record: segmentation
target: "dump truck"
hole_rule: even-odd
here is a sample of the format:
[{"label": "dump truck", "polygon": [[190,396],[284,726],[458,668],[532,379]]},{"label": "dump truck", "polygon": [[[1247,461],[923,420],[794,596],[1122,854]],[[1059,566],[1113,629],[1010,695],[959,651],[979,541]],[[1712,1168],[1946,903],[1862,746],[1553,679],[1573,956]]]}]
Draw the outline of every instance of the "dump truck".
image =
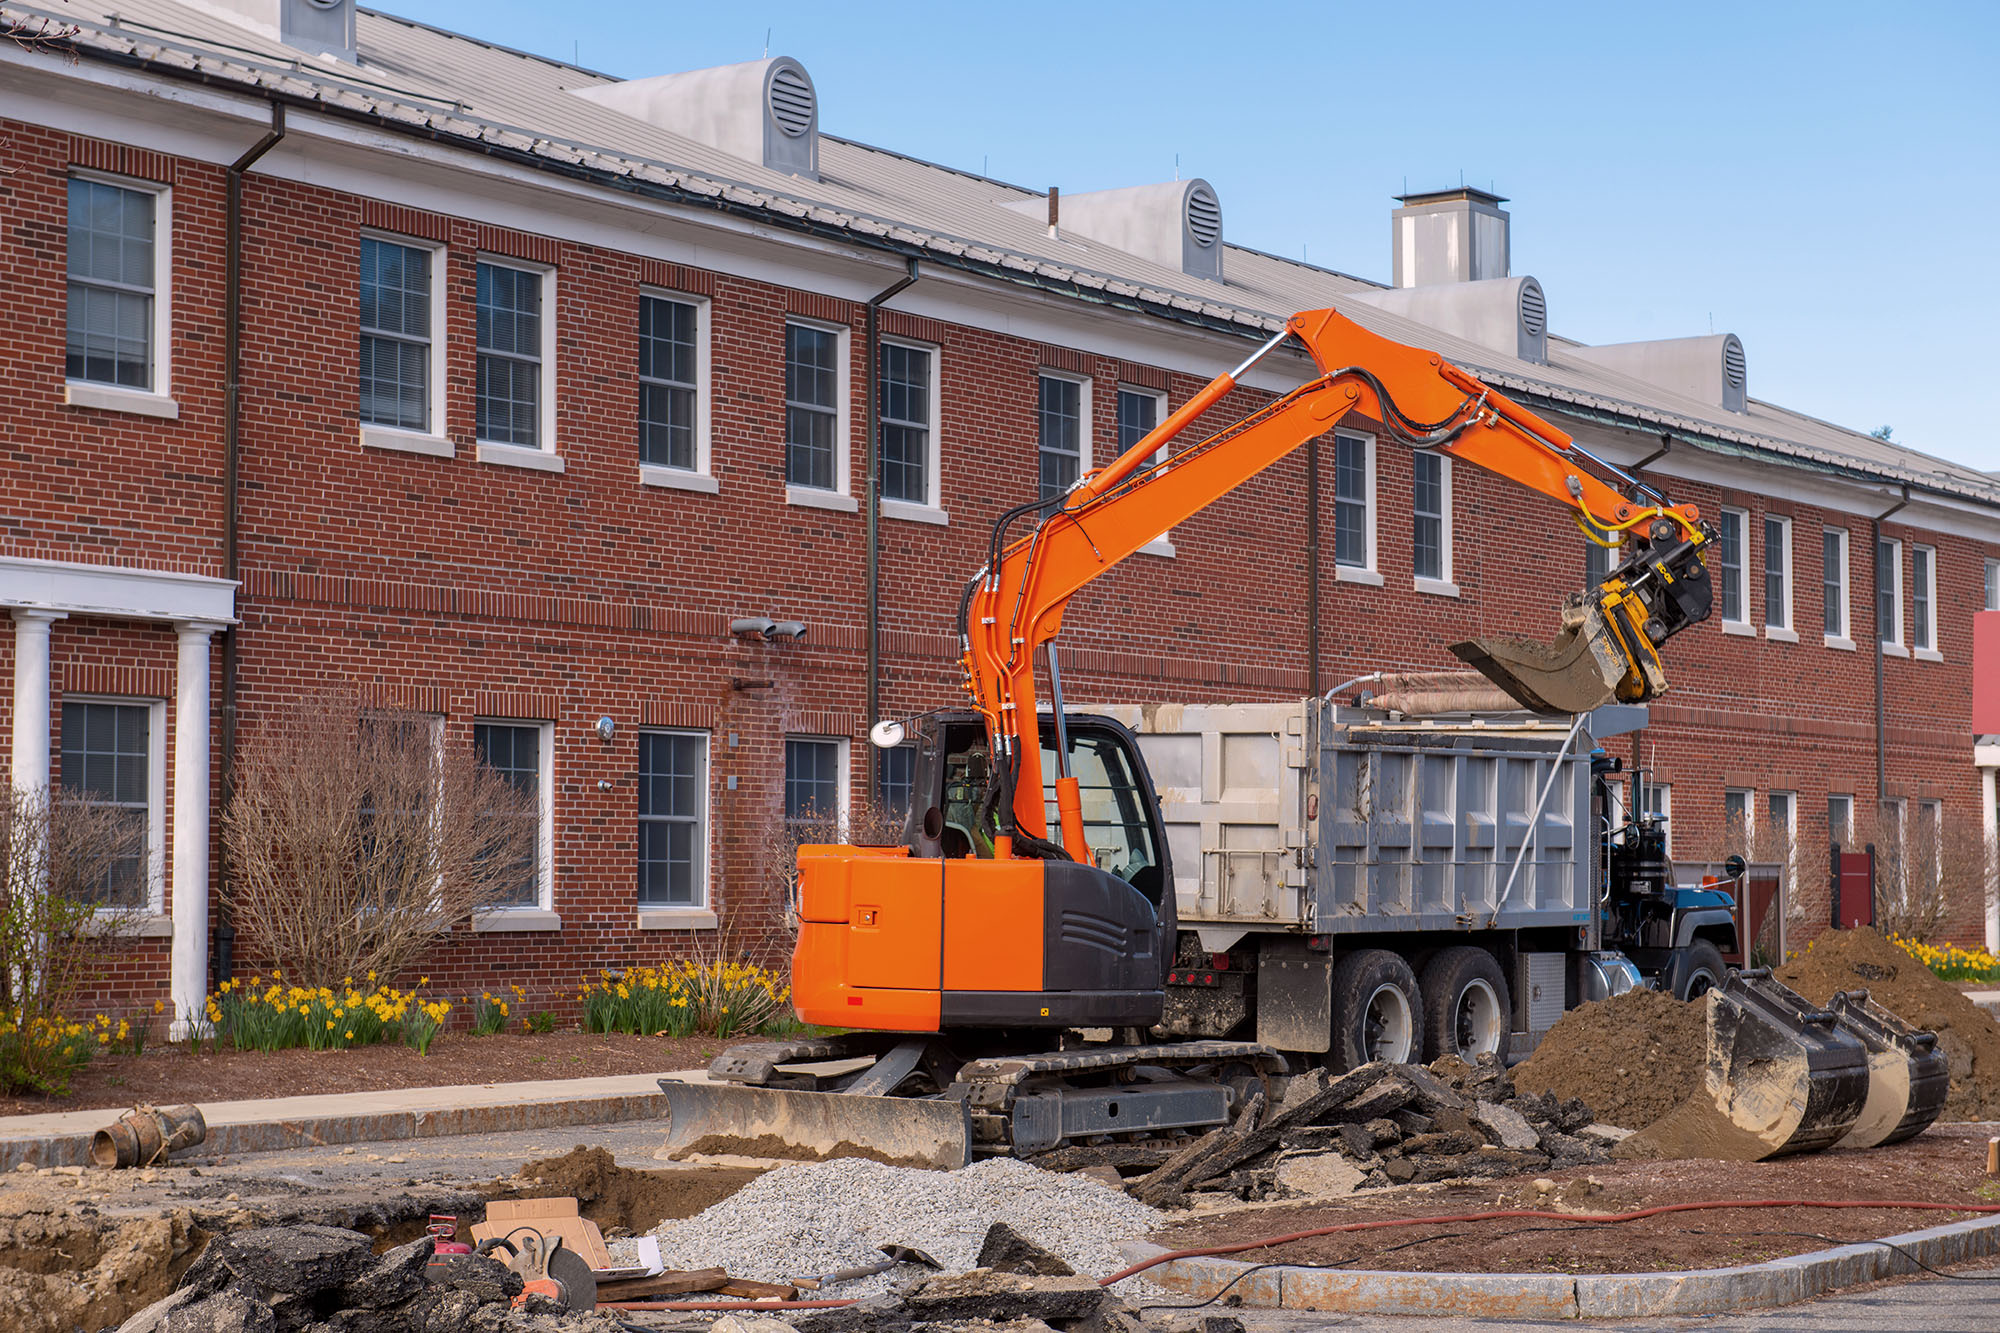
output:
[{"label": "dump truck", "polygon": [[[969,707],[879,722],[870,739],[888,747],[916,734],[910,821],[898,846],[813,845],[799,848],[792,992],[799,1017],[841,1035],[731,1047],[701,1084],[666,1084],[674,1151],[736,1150],[774,1136],[800,1148],[954,1167],[978,1153],[1028,1153],[1107,1136],[1175,1134],[1222,1124],[1248,1089],[1301,1063],[1424,1058],[1428,1050],[1506,1053],[1537,1038],[1571,1001],[1640,982],[1637,967],[1606,949],[1587,735],[1594,709],[1647,703],[1668,688],[1659,649],[1711,612],[1704,553],[1714,537],[1695,506],[1677,505],[1461,368],[1321,310],[1296,314],[1241,366],[1207,384],[1143,439],[1063,493],[1006,509],[995,523],[986,564],[967,581],[957,614]],[[1406,726],[1414,700],[1383,693],[1381,720],[1347,716],[1336,699],[1305,699],[1242,729],[1225,712],[1065,708],[1057,640],[1071,596],[1169,529],[1352,416],[1372,421],[1380,446],[1436,453],[1493,470],[1564,506],[1586,539],[1617,550],[1607,577],[1563,599],[1553,642],[1490,634],[1448,646],[1478,674],[1439,689],[1397,681],[1441,713],[1499,706],[1559,719]],[[1186,442],[1255,364],[1283,348],[1302,353],[1311,370],[1300,387]],[[1685,959],[1680,917],[1668,906],[1666,957]],[[1637,911],[1631,926],[1658,948],[1658,911]]]}]

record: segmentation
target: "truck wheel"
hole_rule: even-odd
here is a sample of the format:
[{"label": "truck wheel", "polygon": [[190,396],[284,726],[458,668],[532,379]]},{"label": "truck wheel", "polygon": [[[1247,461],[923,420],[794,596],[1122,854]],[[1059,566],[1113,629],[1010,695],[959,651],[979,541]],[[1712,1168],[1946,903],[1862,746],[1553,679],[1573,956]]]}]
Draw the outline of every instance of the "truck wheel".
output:
[{"label": "truck wheel", "polygon": [[1721,986],[1726,978],[1727,967],[1717,946],[1706,940],[1697,940],[1686,948],[1681,959],[1676,987],[1676,998],[1685,1001],[1696,999]]},{"label": "truck wheel", "polygon": [[1503,971],[1491,952],[1475,946],[1457,946],[1440,951],[1425,965],[1420,983],[1425,1002],[1424,1048],[1435,1058],[1453,1054],[1470,1063],[1489,1051],[1504,1063],[1508,1054],[1511,1031],[1511,998]]},{"label": "truck wheel", "polygon": [[1422,994],[1410,966],[1400,956],[1387,950],[1373,949],[1349,953],[1337,963],[1332,976],[1334,1027],[1331,1053],[1345,1069],[1374,1061],[1417,1063],[1422,1061]]}]

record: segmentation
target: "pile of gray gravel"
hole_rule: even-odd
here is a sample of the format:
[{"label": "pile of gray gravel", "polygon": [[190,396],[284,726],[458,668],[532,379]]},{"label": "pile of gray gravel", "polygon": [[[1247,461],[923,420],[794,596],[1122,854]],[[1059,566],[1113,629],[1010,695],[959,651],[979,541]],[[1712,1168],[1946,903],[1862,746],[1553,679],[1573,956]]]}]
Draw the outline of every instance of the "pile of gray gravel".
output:
[{"label": "pile of gray gravel", "polygon": [[[1066,1260],[1081,1275],[1104,1276],[1126,1265],[1117,1244],[1160,1227],[1164,1214],[1092,1179],[1051,1173],[1012,1158],[993,1158],[953,1172],[894,1167],[863,1159],[791,1164],[768,1172],[694,1218],[664,1221],[654,1229],[668,1269],[724,1268],[734,1276],[768,1281],[815,1276],[880,1260],[879,1245],[900,1244],[926,1251],[950,1273],[972,1269],[990,1225],[999,1221]],[[918,1275],[922,1270],[904,1265],[877,1276],[844,1283],[832,1295],[847,1297],[880,1292]]]}]

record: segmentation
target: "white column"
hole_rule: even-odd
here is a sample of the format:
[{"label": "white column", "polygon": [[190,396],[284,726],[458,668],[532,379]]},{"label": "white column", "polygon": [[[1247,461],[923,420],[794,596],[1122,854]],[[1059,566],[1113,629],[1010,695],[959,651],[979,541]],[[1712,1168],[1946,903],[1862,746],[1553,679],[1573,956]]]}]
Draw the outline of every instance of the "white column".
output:
[{"label": "white column", "polygon": [[15,640],[11,765],[12,786],[27,791],[45,790],[49,784],[51,769],[50,732],[51,704],[51,632],[53,621],[64,618],[66,613],[28,608],[13,609]]},{"label": "white column", "polygon": [[175,1018],[170,1039],[183,1040],[190,1032],[204,1029],[207,993],[210,824],[210,635],[223,626],[215,622],[179,622],[173,800],[171,1002]]},{"label": "white column", "polygon": [[1982,821],[1987,852],[1987,881],[1985,887],[1985,941],[1988,952],[2000,954],[2000,767],[1986,766],[1981,769]]}]

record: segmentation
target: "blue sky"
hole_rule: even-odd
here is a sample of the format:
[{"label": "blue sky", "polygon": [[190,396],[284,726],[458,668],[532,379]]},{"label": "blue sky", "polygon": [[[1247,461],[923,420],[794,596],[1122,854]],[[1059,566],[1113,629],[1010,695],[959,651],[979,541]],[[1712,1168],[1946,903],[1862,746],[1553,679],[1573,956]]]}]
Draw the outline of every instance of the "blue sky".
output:
[{"label": "blue sky", "polygon": [[1389,275],[1391,194],[1467,181],[1511,198],[1513,271],[1542,281],[1556,333],[1594,343],[1733,331],[1746,342],[1753,395],[1866,431],[1887,423],[1904,444],[2000,471],[2000,412],[1993,393],[2000,259],[2000,3],[1782,3],[1299,5],[1017,3],[1005,6],[583,3],[560,9],[521,0],[376,0],[391,12],[630,78],[754,58],[769,50],[804,62],[819,89],[822,130],[1033,187],[1079,191],[1171,179],[1177,167],[1218,187],[1229,240],[1380,280]]}]

